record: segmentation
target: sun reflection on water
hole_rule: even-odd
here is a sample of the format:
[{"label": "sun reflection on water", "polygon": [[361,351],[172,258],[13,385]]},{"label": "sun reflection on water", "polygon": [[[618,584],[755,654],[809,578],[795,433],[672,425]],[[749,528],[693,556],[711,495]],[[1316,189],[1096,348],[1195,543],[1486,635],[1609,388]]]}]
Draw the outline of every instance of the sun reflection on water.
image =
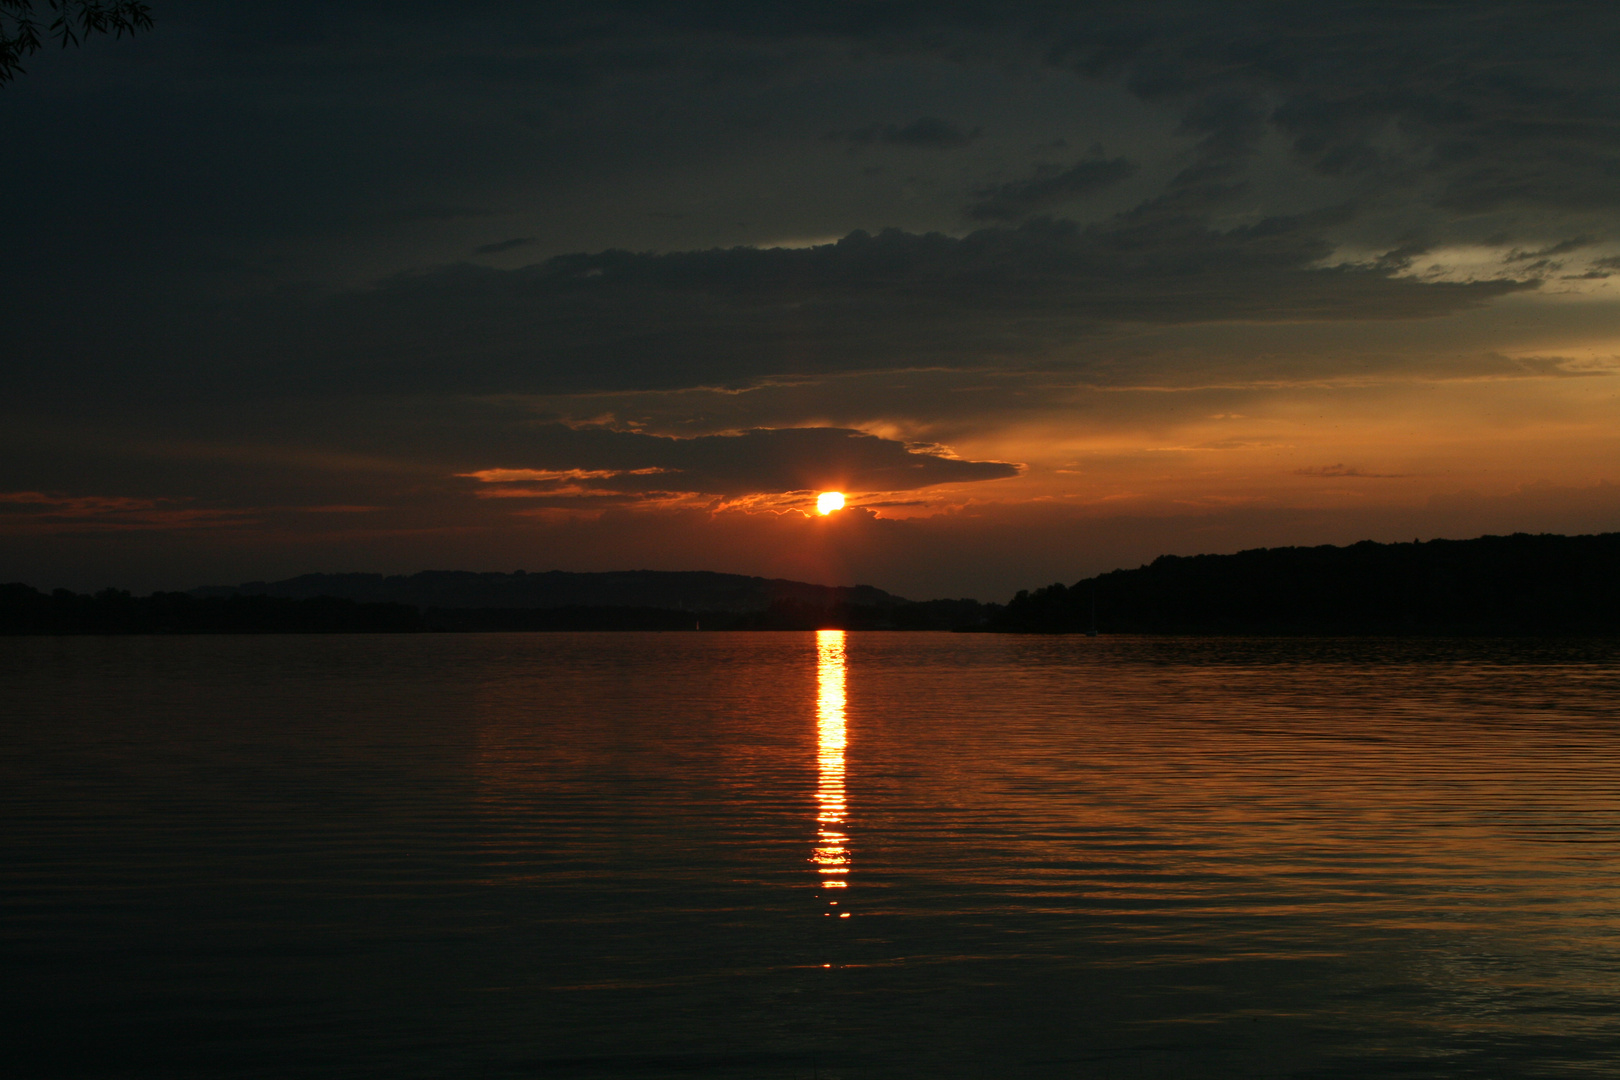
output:
[{"label": "sun reflection on water", "polygon": [[[841,630],[819,630],[817,634],[817,731],[818,735],[817,833],[811,861],[816,864],[822,890],[847,889],[851,861],[845,829],[847,813],[845,753],[846,743],[845,632]],[[839,901],[829,899],[829,906],[837,906]]]}]

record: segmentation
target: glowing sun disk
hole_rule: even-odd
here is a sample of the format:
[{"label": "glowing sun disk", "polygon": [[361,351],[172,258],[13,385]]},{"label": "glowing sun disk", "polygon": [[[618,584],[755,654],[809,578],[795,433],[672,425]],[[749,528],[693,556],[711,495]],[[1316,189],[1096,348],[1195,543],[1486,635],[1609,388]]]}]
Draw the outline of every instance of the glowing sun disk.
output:
[{"label": "glowing sun disk", "polygon": [[817,511],[823,515],[827,515],[837,510],[843,509],[845,505],[845,497],[842,492],[834,491],[820,493],[817,499]]}]

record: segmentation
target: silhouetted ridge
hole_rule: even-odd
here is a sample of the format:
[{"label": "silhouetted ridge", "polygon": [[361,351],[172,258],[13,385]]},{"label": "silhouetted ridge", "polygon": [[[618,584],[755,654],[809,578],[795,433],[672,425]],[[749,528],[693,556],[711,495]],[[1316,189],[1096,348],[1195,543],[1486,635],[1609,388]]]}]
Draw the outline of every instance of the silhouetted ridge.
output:
[{"label": "silhouetted ridge", "polygon": [[197,588],[190,594],[199,597],[258,595],[299,599],[328,596],[360,601],[409,604],[422,608],[499,608],[630,607],[699,612],[765,612],[775,604],[790,602],[824,609],[841,606],[882,607],[905,604],[903,599],[871,586],[833,587],[794,581],[710,572],[665,572],[643,570],[599,573],[545,572],[485,573],[454,571],[426,571],[410,575],[354,574],[310,574],[280,581]]},{"label": "silhouetted ridge", "polygon": [[1348,547],[1254,549],[1230,555],[1164,556],[1136,570],[1118,570],[1075,583],[1019,592],[986,629],[1014,632],[1076,633],[1090,629],[1094,604],[1096,627],[1101,632],[1204,634],[1495,634],[1620,634],[1620,533],[1571,537],[1529,534],[1391,544],[1364,541]]},{"label": "silhouetted ridge", "polygon": [[[515,606],[499,586],[508,579],[551,575],[488,575],[447,573],[388,579],[380,575],[313,575],[265,586],[247,585],[241,589],[278,588],[291,593],[346,587],[352,595],[270,595],[248,591],[196,590],[207,595],[157,592],[145,598],[110,589],[90,596],[59,590],[47,595],[25,584],[0,585],[0,634],[129,634],[473,631],[768,630],[854,629],[949,630],[980,626],[1000,607],[969,600],[941,600],[913,603],[869,587],[839,588],[721,574],[654,575],[663,586],[713,585],[708,591],[683,587],[683,607],[606,603]],[[526,597],[609,596],[661,595],[654,590],[638,594],[626,587],[649,575],[634,571],[626,574],[566,575],[562,578],[609,578],[614,589],[540,589]],[[423,606],[364,597],[401,594],[400,581],[431,596],[465,600],[491,596],[509,601],[508,606]],[[698,606],[704,603],[738,603],[740,610]],[[471,578],[474,588],[446,588]]]},{"label": "silhouetted ridge", "polygon": [[0,634],[133,634],[402,632],[422,629],[422,615],[412,606],[383,603],[365,603],[333,597],[298,599],[262,596],[196,597],[183,593],[156,593],[140,598],[112,588],[89,596],[59,589],[48,595],[22,583],[0,584]]}]

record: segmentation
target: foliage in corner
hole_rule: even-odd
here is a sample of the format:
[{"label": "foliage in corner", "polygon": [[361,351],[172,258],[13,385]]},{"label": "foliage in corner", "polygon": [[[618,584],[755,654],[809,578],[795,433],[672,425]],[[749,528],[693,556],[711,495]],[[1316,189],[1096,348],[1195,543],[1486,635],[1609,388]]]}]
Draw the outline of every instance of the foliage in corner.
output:
[{"label": "foliage in corner", "polygon": [[41,49],[44,38],[55,39],[63,48],[80,45],[85,38],[97,34],[111,34],[116,37],[153,27],[149,6],[138,0],[0,0],[0,86],[25,73],[21,60]]}]

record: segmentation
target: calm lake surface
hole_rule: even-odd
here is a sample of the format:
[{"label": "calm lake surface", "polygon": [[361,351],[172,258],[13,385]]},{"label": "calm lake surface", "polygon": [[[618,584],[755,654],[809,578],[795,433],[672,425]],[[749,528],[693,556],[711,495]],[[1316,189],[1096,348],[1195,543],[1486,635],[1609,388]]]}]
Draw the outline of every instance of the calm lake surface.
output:
[{"label": "calm lake surface", "polygon": [[0,948],[5,1074],[18,1077],[1086,1078],[1616,1076],[1620,1041],[1620,642],[1070,638],[823,632],[775,633],[0,639]]}]

